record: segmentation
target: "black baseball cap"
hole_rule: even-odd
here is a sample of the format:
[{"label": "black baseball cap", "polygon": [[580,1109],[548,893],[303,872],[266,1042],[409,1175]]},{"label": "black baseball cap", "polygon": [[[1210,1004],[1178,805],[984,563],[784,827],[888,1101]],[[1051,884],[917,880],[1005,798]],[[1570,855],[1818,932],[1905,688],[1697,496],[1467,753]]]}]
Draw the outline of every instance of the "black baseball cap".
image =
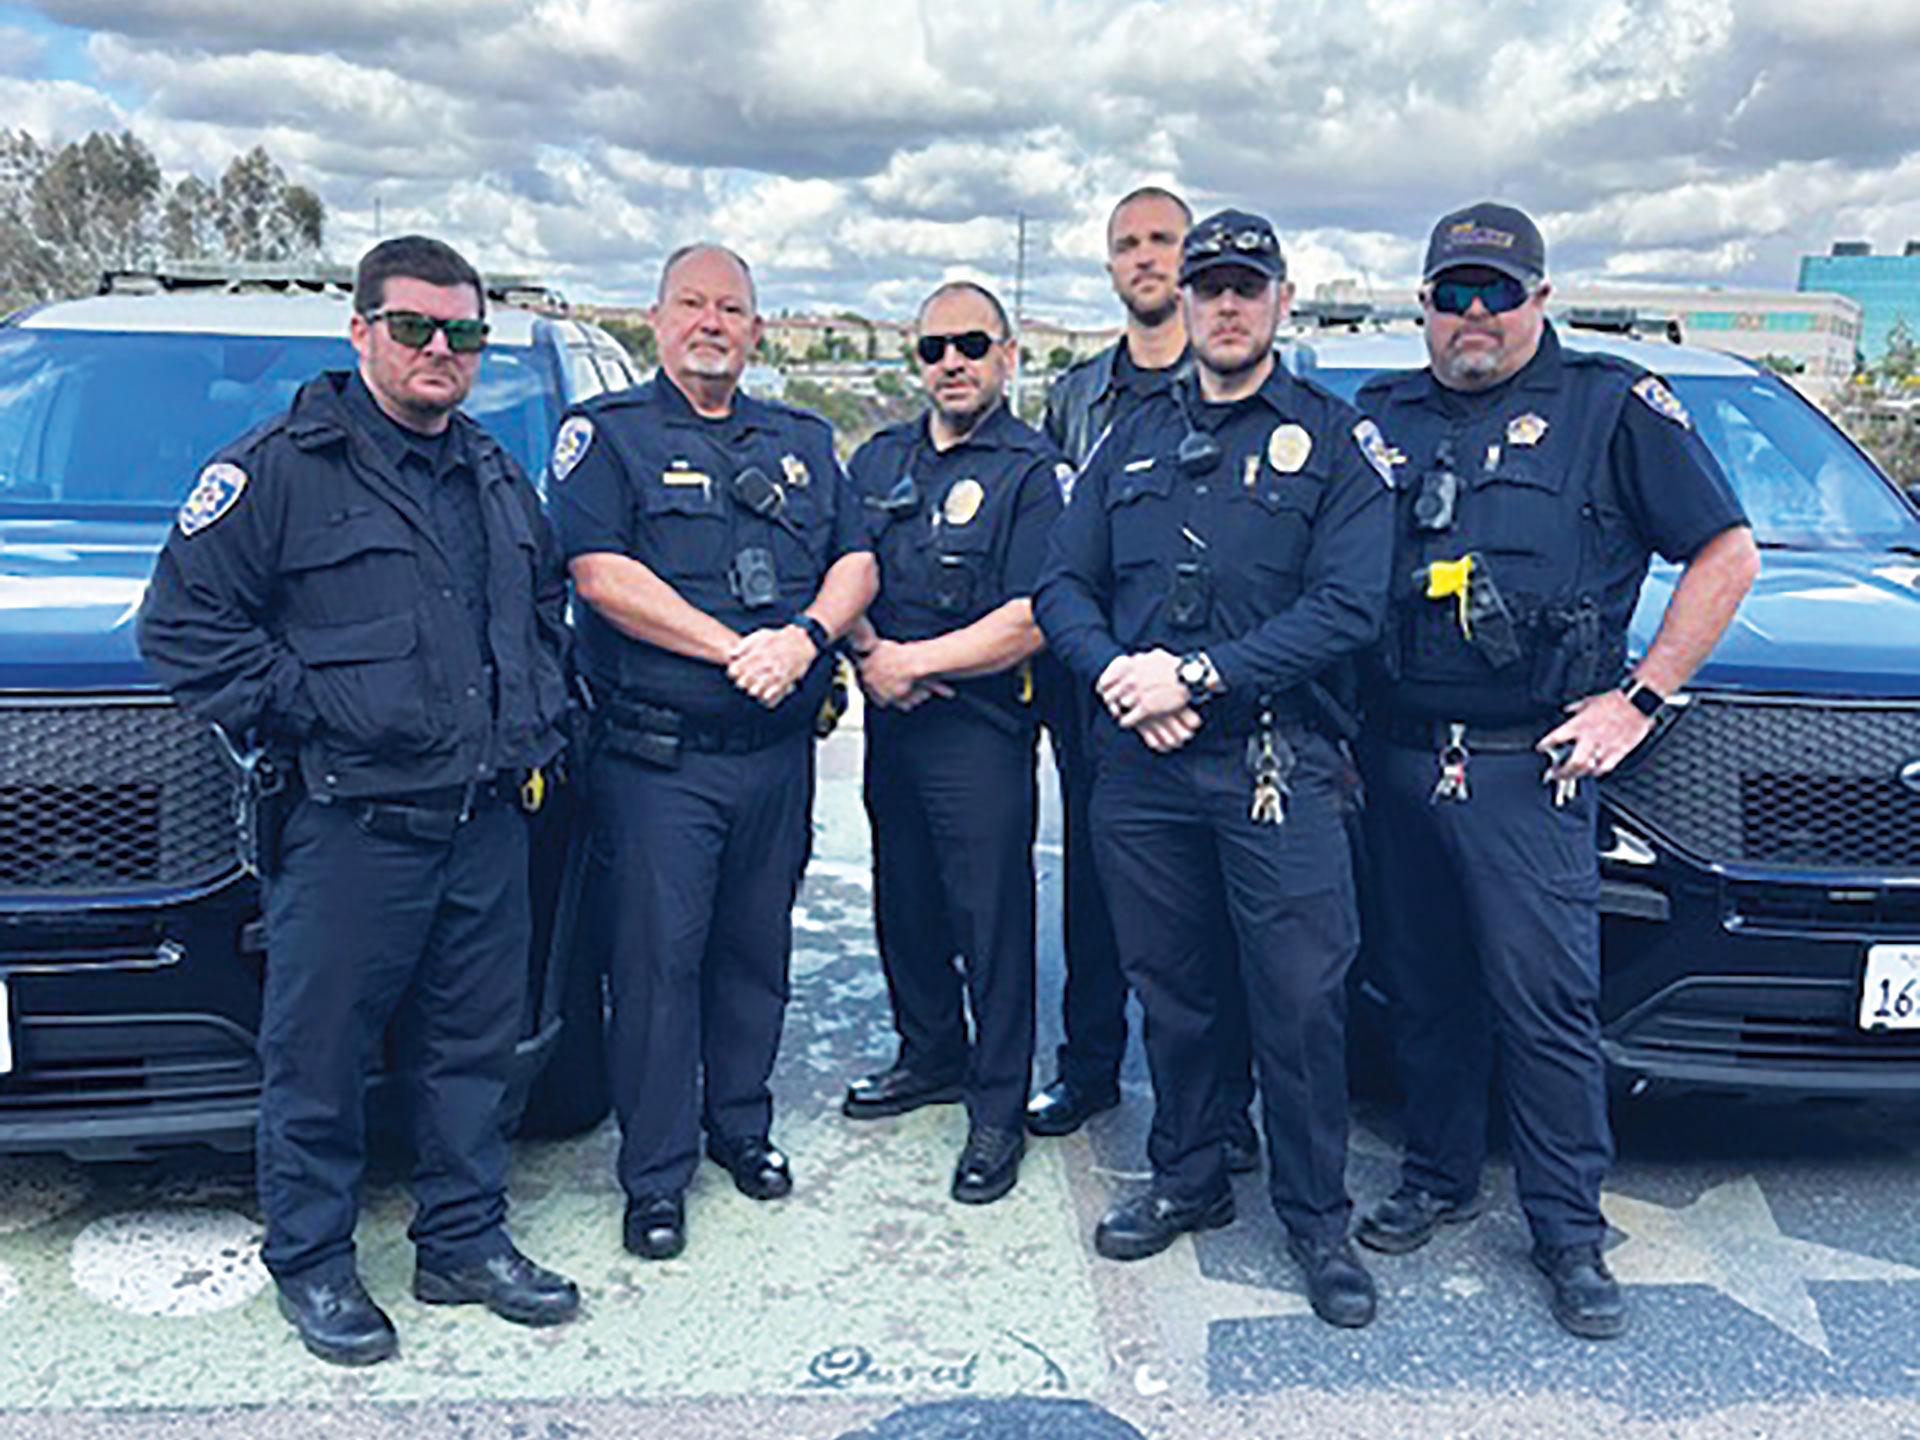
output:
[{"label": "black baseball cap", "polygon": [[1178,282],[1184,286],[1205,270],[1228,266],[1251,269],[1271,280],[1285,279],[1286,266],[1276,234],[1265,217],[1235,210],[1223,210],[1201,220],[1188,231],[1184,243]]},{"label": "black baseball cap", "polygon": [[1489,268],[1532,288],[1545,277],[1545,242],[1531,218],[1517,208],[1493,202],[1482,202],[1443,216],[1432,231],[1424,264],[1423,281],[1430,281],[1448,269],[1471,266]]}]

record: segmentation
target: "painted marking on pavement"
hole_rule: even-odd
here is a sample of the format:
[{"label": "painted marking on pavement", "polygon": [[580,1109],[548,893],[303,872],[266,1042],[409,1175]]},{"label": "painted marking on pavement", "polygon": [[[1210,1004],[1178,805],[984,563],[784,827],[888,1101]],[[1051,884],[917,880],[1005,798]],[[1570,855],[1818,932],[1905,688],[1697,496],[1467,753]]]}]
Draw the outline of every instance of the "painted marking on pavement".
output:
[{"label": "painted marking on pavement", "polygon": [[72,1278],[81,1291],[101,1303],[129,1314],[173,1318],[210,1314],[243,1306],[267,1286],[269,1278],[259,1258],[261,1227],[247,1217],[219,1209],[163,1208],[105,1217],[88,1225],[74,1241],[71,1257]]}]

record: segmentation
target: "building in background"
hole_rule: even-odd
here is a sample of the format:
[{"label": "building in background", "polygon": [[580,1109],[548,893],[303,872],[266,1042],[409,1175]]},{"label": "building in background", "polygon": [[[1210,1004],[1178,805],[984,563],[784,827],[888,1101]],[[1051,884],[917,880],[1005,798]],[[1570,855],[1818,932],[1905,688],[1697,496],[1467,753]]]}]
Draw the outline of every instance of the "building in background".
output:
[{"label": "building in background", "polygon": [[1830,255],[1801,257],[1798,288],[1803,292],[1828,292],[1848,296],[1861,307],[1863,318],[1859,350],[1869,366],[1884,359],[1892,331],[1903,324],[1908,338],[1920,340],[1920,240],[1908,240],[1902,254],[1875,255],[1866,242],[1835,242]]}]

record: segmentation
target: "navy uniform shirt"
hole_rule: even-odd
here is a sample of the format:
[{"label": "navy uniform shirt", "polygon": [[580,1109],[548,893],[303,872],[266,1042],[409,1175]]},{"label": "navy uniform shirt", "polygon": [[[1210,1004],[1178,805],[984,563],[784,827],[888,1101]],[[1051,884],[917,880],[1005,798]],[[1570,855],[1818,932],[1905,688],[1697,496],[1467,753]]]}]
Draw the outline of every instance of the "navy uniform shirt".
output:
[{"label": "navy uniform shirt", "polygon": [[880,572],[880,589],[867,614],[880,637],[900,641],[924,640],[971,624],[1010,601],[1033,593],[1051,526],[1060,513],[1059,474],[1065,463],[1044,436],[1018,420],[1001,403],[963,441],[941,452],[931,443],[928,416],[881,431],[860,448],[850,463],[850,477],[865,511]]},{"label": "navy uniform shirt", "polygon": [[[787,624],[813,599],[828,568],[844,554],[870,549],[859,508],[834,453],[831,428],[817,416],[736,393],[729,416],[702,418],[663,372],[644,385],[599,396],[574,411],[562,422],[549,470],[549,500],[565,556],[612,552],[638,560],[692,605],[740,633]],[[831,680],[831,661],[823,655],[793,694],[771,713],[733,685],[724,668],[627,637],[587,604],[575,609],[581,667],[595,686],[609,687],[631,699],[678,710],[701,725],[726,726],[811,722]],[[739,555],[751,549],[771,556],[778,592],[771,605],[748,607],[734,582]],[[779,490],[779,513],[770,517],[753,513],[735,497],[737,479],[751,469]]]},{"label": "navy uniform shirt", "polygon": [[[1078,474],[1073,501],[1054,530],[1034,607],[1051,648],[1086,686],[1120,655],[1162,648],[1175,654],[1206,650],[1228,689],[1209,706],[1209,732],[1231,731],[1251,723],[1263,696],[1278,698],[1376,638],[1385,609],[1392,528],[1391,494],[1372,430],[1347,403],[1277,366],[1258,392],[1240,401],[1202,404],[1195,381],[1184,379],[1113,426]],[[1198,624],[1181,625],[1169,605],[1182,566],[1199,566],[1206,577],[1207,601]],[[1212,438],[1219,453],[1207,464],[1183,466],[1178,457],[1189,431]]]},{"label": "navy uniform shirt", "polygon": [[[1617,681],[1625,665],[1626,631],[1653,553],[1683,564],[1721,532],[1748,522],[1724,474],[1680,403],[1656,376],[1618,357],[1563,349],[1550,323],[1535,356],[1511,378],[1483,392],[1458,392],[1439,384],[1428,370],[1384,374],[1363,387],[1359,403],[1379,423],[1399,474],[1400,515],[1396,528],[1395,598],[1388,642],[1397,647],[1397,679],[1380,677],[1375,699],[1397,713],[1499,725],[1535,722],[1557,713],[1573,696],[1555,688],[1551,650],[1564,617],[1584,604],[1597,612],[1606,673],[1576,688],[1588,693]],[[1523,659],[1497,669],[1471,647],[1459,626],[1455,601],[1425,599],[1414,575],[1430,561],[1469,554],[1490,570],[1519,622]],[[1412,506],[1427,473],[1442,466],[1458,474],[1455,524],[1439,535],[1418,530]]]}]

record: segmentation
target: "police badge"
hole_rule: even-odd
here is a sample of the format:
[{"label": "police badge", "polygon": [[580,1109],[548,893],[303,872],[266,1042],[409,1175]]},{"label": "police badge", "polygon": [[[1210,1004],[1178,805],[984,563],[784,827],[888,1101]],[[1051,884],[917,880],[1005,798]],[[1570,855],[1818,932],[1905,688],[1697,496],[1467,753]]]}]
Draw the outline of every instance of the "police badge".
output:
[{"label": "police badge", "polygon": [[792,453],[783,454],[780,463],[789,489],[806,488],[810,482],[810,473],[804,461]]},{"label": "police badge", "polygon": [[1267,460],[1277,472],[1289,474],[1298,472],[1306,462],[1312,450],[1312,439],[1303,427],[1293,422],[1277,427],[1270,436],[1267,448]]},{"label": "police badge", "polygon": [[1510,420],[1506,430],[1506,441],[1510,446],[1529,447],[1537,445],[1549,428],[1547,420],[1536,413],[1529,412]]},{"label": "police badge", "polygon": [[958,527],[965,526],[975,518],[985,498],[984,489],[976,479],[966,478],[955,483],[947,493],[942,506],[942,515],[945,523]]}]

